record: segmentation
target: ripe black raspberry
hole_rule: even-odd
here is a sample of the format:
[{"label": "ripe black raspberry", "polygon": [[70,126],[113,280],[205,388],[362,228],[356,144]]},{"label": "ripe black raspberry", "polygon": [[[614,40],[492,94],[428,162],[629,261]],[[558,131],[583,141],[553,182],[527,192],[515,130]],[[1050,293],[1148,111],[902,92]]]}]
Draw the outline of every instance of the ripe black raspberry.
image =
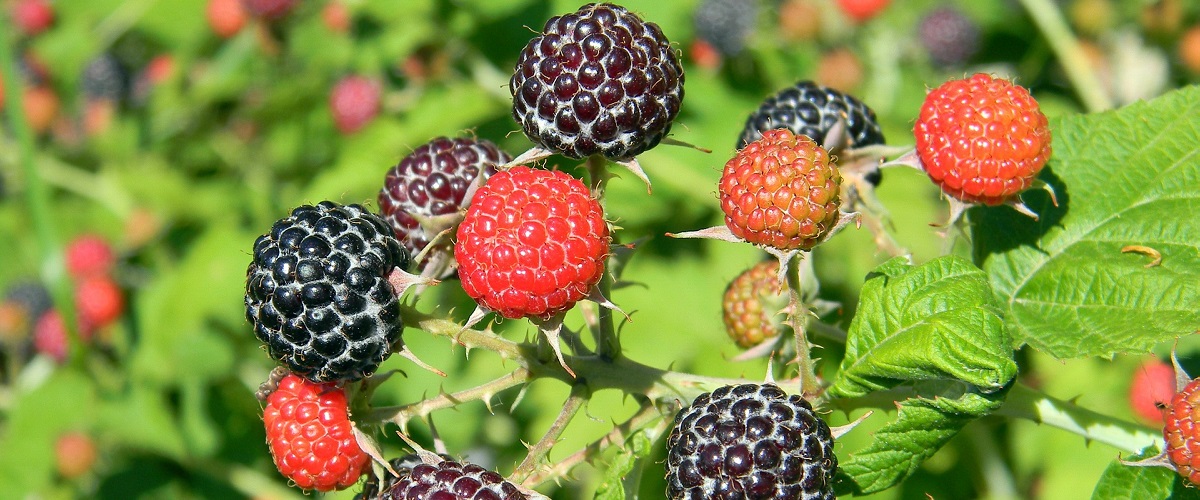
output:
[{"label": "ripe black raspberry", "polygon": [[[416,149],[388,171],[384,185],[379,194],[380,213],[394,230],[402,245],[413,254],[418,254],[443,227],[422,227],[415,216],[426,218],[454,213],[463,208],[463,198],[468,188],[483,168],[488,176],[496,172],[496,167],[513,159],[490,141],[462,138],[453,139],[438,137]],[[430,259],[425,259],[417,265],[422,269]],[[445,248],[448,253],[451,246],[447,240]]]},{"label": "ripe black raspberry", "polygon": [[669,499],[721,499],[744,498],[790,500],[834,500],[832,484],[837,465],[830,428],[816,416],[808,402],[799,396],[786,394],[774,384],[746,384],[738,386],[727,386],[702,395],[678,414],[668,440],[667,477]]},{"label": "ripe black raspberry", "polygon": [[921,19],[918,29],[921,44],[927,51],[933,63],[940,66],[951,66],[961,64],[969,60],[979,49],[981,34],[979,26],[958,9],[951,6],[944,6],[932,10]]},{"label": "ripe black raspberry", "polygon": [[316,206],[304,205],[293,210],[290,216],[276,222],[269,233],[259,237],[254,244],[253,260],[247,270],[246,316],[254,325],[256,336],[267,345],[269,354],[295,373],[315,382],[359,379],[372,373],[392,353],[392,345],[399,342],[402,325],[399,315],[397,296],[387,278],[394,269],[407,267],[409,259],[385,221],[358,205],[341,205],[326,200]]},{"label": "ripe black raspberry", "polygon": [[520,491],[513,483],[506,481],[498,474],[473,464],[445,460],[435,465],[423,464],[416,465],[406,473],[399,471],[401,475],[390,489],[380,493],[377,499],[382,500],[408,500],[429,499],[462,500],[525,500],[529,497]]},{"label": "ripe black raspberry", "polygon": [[[388,492],[399,480],[410,475],[412,468],[423,463],[423,461],[418,454],[410,454],[389,460],[389,464],[399,475],[398,477],[385,472],[382,478],[378,478],[371,474],[365,482],[362,491],[355,495],[354,500],[379,500],[381,494]],[[445,460],[452,460],[450,456],[442,454],[441,457]]]},{"label": "ripe black raspberry", "polygon": [[103,99],[118,103],[126,94],[129,82],[128,72],[115,56],[108,54],[102,54],[89,62],[84,69],[81,76],[80,85],[85,96],[91,99]]},{"label": "ripe black raspberry", "polygon": [[[782,90],[762,103],[748,118],[737,144],[739,150],[762,136],[762,132],[774,129],[785,128],[797,135],[807,135],[827,150],[835,150],[843,146],[857,148],[885,143],[884,138],[873,110],[856,98],[833,89],[805,80]],[[848,144],[825,144],[826,137],[839,118],[844,119]]]},{"label": "ripe black raspberry", "polygon": [[670,43],[655,23],[647,22],[620,6],[605,3],[585,5],[574,13],[550,18],[546,23],[541,34],[530,41],[521,53],[510,81],[510,91],[513,97],[513,116],[529,138],[543,148],[574,158],[581,158],[596,154],[615,160],[627,160],[657,145],[669,131],[683,98],[683,70]]},{"label": "ripe black raspberry", "polygon": [[755,29],[758,13],[758,0],[704,0],[696,10],[694,21],[697,37],[708,42],[722,54],[726,56],[738,55],[744,49],[746,41]]}]

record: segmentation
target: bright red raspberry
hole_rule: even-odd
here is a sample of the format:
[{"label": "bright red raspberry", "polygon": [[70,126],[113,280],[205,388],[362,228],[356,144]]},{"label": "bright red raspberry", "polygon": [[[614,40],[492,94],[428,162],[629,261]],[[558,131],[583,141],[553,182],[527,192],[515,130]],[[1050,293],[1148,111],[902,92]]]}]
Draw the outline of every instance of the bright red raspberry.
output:
[{"label": "bright red raspberry", "polygon": [[54,24],[55,18],[55,12],[48,0],[17,0],[11,7],[11,14],[14,25],[26,36],[36,36]]},{"label": "bright red raspberry", "polygon": [[65,250],[66,267],[69,275],[76,279],[81,279],[93,276],[106,275],[110,273],[116,261],[113,249],[105,239],[97,235],[85,234],[77,237],[69,242]]},{"label": "bright red raspberry", "polygon": [[837,224],[841,176],[825,150],[807,136],[797,136],[785,128],[763,132],[762,137],[743,148],[725,165],[719,185],[720,202],[725,215],[725,223],[734,235],[751,243],[784,250],[811,249]]},{"label": "bright red raspberry", "polygon": [[[57,310],[50,310],[42,315],[37,321],[34,328],[34,347],[37,352],[48,356],[60,365],[66,361],[69,347],[68,333],[64,319]],[[78,330],[82,341],[86,342],[90,341],[93,331],[85,327]]]},{"label": "bright red raspberry", "polygon": [[1026,89],[1007,80],[983,74],[975,74],[967,79],[949,81],[927,94],[914,128],[917,152],[927,174],[946,194],[964,202],[998,205],[1011,200],[1030,186],[1051,155],[1051,134],[1047,119],[1034,99]]},{"label": "bright red raspberry", "polygon": [[1164,437],[1166,444],[1165,452],[1171,463],[1175,465],[1177,471],[1186,481],[1193,485],[1200,485],[1200,379],[1194,379],[1172,398],[1164,416]]},{"label": "bright red raspberry", "polygon": [[759,263],[737,276],[726,288],[722,305],[724,321],[728,335],[742,348],[749,348],[759,344],[765,340],[779,336],[782,327],[780,321],[784,318],[779,309],[787,305],[787,299],[778,275],[780,266],[778,259],[770,259]]},{"label": "bright red raspberry", "polygon": [[1173,368],[1169,364],[1157,359],[1150,359],[1138,367],[1134,373],[1129,394],[1130,404],[1135,414],[1147,421],[1161,424],[1163,420],[1163,412],[1160,406],[1171,400],[1175,391],[1175,377]]},{"label": "bright red raspberry", "polygon": [[838,0],[837,3],[845,15],[857,22],[862,23],[874,17],[887,7],[891,0]]},{"label": "bright red raspberry", "polygon": [[206,9],[206,16],[212,31],[222,38],[229,38],[237,34],[244,26],[248,16],[240,0],[209,0]]},{"label": "bright red raspberry", "polygon": [[381,98],[381,89],[380,84],[363,76],[348,76],[339,81],[331,91],[329,104],[337,127],[343,134],[352,134],[367,125],[379,113]]},{"label": "bright red raspberry", "polygon": [[569,309],[577,302],[586,297],[603,276],[610,238],[602,207],[581,181],[561,172],[518,166],[495,174],[474,194],[458,232],[454,254],[459,266],[459,275],[465,292],[483,306],[508,318],[535,317],[547,318]]},{"label": "bright red raspberry", "polygon": [[74,479],[82,476],[91,470],[96,461],[98,453],[94,440],[85,433],[76,431],[63,434],[57,439],[54,446],[57,470],[61,476],[67,479]]},{"label": "bright red raspberry", "polygon": [[359,446],[354,434],[344,390],[331,383],[313,383],[291,373],[279,381],[278,387],[268,396],[263,416],[269,447],[278,470],[302,489],[326,492],[348,488],[356,483],[358,479],[369,467],[369,457]]},{"label": "bright red raspberry", "polygon": [[77,284],[76,291],[76,305],[81,323],[95,329],[103,328],[115,322],[120,317],[124,310],[124,301],[121,290],[115,282],[108,276],[101,275],[88,277]]}]

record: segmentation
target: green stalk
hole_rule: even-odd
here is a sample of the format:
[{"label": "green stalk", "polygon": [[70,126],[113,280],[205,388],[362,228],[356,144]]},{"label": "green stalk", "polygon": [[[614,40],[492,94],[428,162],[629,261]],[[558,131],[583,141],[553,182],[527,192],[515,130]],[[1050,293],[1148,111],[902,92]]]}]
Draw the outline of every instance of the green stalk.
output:
[{"label": "green stalk", "polygon": [[787,266],[787,272],[786,281],[789,292],[789,307],[788,318],[795,337],[796,361],[803,394],[807,396],[816,395],[822,391],[816,377],[815,364],[811,356],[811,345],[808,340],[805,326],[808,320],[809,312],[809,306],[802,300],[803,290],[800,275],[800,267],[802,262],[807,256],[802,252],[794,252],[787,262],[780,263]]},{"label": "green stalk", "polygon": [[1113,106],[1112,101],[1103,88],[1100,81],[1090,67],[1087,58],[1078,40],[1070,30],[1060,10],[1052,0],[1019,0],[1049,43],[1056,56],[1061,63],[1068,78],[1071,82],[1088,112],[1097,112],[1109,109]]},{"label": "green stalk", "polygon": [[[620,356],[621,350],[616,332],[612,309],[602,306],[597,308],[597,318],[596,327],[593,331],[596,344],[596,354],[603,358],[615,358]],[[607,215],[604,199],[606,188],[610,175],[607,171],[607,161],[603,156],[593,155],[588,158],[586,163],[592,195],[598,200]],[[607,299],[611,293],[612,280],[608,279],[610,274],[606,272],[597,285],[600,294]]]},{"label": "green stalk", "polygon": [[1156,444],[1161,444],[1162,434],[1152,429],[1083,408],[1071,402],[1057,399],[1017,382],[1010,391],[1004,403],[995,414],[1015,418],[1019,418],[1054,427],[1082,436],[1090,441],[1101,442],[1130,453],[1136,453]]}]

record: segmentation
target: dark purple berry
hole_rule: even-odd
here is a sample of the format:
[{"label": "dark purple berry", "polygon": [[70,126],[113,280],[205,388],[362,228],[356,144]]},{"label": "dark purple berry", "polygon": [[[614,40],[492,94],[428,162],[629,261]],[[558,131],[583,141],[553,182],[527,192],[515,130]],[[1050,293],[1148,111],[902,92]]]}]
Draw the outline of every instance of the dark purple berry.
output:
[{"label": "dark purple berry", "polygon": [[944,6],[932,10],[921,20],[918,28],[921,44],[927,51],[933,63],[940,66],[953,66],[967,62],[979,49],[981,34],[979,26],[957,8],[950,6]]},{"label": "dark purple berry", "polygon": [[390,488],[381,488],[376,496],[363,496],[364,500],[526,500],[528,496],[519,490],[516,485],[505,480],[498,474],[473,464],[456,462],[451,460],[445,460],[434,465],[417,462],[397,470],[400,474],[400,478],[392,478]]},{"label": "dark purple berry", "polygon": [[744,48],[747,40],[755,30],[759,8],[759,0],[704,0],[695,11],[694,23],[697,37],[709,43],[723,55],[732,56],[740,54]]},{"label": "dark purple berry", "polygon": [[605,3],[585,5],[574,13],[553,17],[546,22],[541,34],[530,41],[522,51],[510,81],[510,91],[513,97],[513,116],[530,139],[541,147],[572,158],[582,158],[597,154],[613,160],[629,159],[657,145],[669,131],[683,100],[683,71],[674,49],[657,25],[643,20],[623,7]]}]

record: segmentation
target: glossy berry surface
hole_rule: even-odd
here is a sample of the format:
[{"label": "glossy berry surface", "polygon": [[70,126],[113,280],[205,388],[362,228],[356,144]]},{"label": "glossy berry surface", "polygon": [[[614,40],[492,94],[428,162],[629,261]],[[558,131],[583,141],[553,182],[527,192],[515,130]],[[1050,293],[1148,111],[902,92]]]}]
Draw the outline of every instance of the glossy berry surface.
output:
[{"label": "glossy berry surface", "polygon": [[617,160],[629,159],[657,145],[669,131],[683,100],[683,71],[675,51],[658,26],[641,18],[622,7],[610,4],[587,4],[574,13],[549,18],[539,36],[532,39],[521,52],[509,85],[513,98],[512,115],[530,139],[542,147],[572,158],[582,158],[595,154]]},{"label": "glossy berry surface", "polygon": [[350,134],[358,131],[371,122],[379,112],[381,100],[381,88],[379,83],[363,76],[349,76],[340,80],[330,92],[329,103],[335,125],[342,134]]},{"label": "glossy berry surface", "polygon": [[804,80],[782,90],[763,101],[747,119],[736,148],[740,149],[760,138],[765,131],[782,128],[790,130],[794,134],[807,136],[829,150],[836,145],[823,143],[837,122],[842,119],[849,143],[844,145],[854,148],[883,144],[885,140],[874,111],[861,101],[852,96],[808,80]]},{"label": "glossy berry surface", "polygon": [[773,384],[747,384],[723,387],[698,397],[677,415],[667,442],[667,497],[673,500],[749,499],[802,500],[830,500],[834,498],[832,484],[838,463],[833,451],[833,439],[830,428],[814,412],[809,403],[799,396],[787,394]]},{"label": "glossy berry surface", "polygon": [[394,269],[407,267],[409,258],[385,222],[358,205],[341,205],[326,201],[315,206],[305,205],[294,209],[289,216],[276,222],[268,233],[259,237],[254,244],[252,261],[247,270],[246,317],[254,326],[255,335],[268,347],[268,353],[295,373],[316,382],[359,379],[374,372],[391,353],[393,344],[399,342],[402,329],[397,297],[387,278]]},{"label": "glossy berry surface", "polygon": [[927,94],[914,128],[917,152],[928,176],[947,194],[963,202],[997,205],[1013,199],[1031,185],[1051,155],[1051,134],[1048,123],[1037,102],[1026,89],[1009,81],[984,74],[977,74],[965,79],[948,81]]},{"label": "glossy berry surface", "polygon": [[402,245],[415,255],[429,244],[440,228],[423,228],[417,218],[453,214],[463,208],[464,197],[471,184],[483,171],[489,176],[496,172],[496,166],[505,164],[513,158],[490,141],[465,138],[438,137],[418,147],[388,171],[378,198],[381,214],[394,230]]},{"label": "glossy berry surface", "polygon": [[784,129],[765,131],[763,137],[740,150],[725,164],[719,185],[719,196],[726,224],[734,235],[754,244],[767,246],[782,250],[811,249],[837,224],[841,177],[825,150],[807,136],[798,136]]},{"label": "glossy berry surface", "polygon": [[497,473],[473,464],[445,460],[435,465],[423,464],[416,465],[401,475],[389,489],[380,493],[378,500],[524,500],[529,498],[512,483],[507,481]]},{"label": "glossy berry surface", "polygon": [[587,295],[604,273],[610,236],[601,205],[594,199],[581,181],[562,172],[533,169],[525,166],[517,166],[493,175],[475,195],[458,230],[454,253],[459,266],[459,275],[465,292],[481,305],[508,318],[535,317],[546,318],[567,310]]},{"label": "glossy berry surface", "polygon": [[979,26],[958,9],[952,6],[944,6],[933,9],[922,18],[918,26],[919,40],[928,53],[933,63],[942,66],[958,65],[968,61],[978,51],[982,35]]},{"label": "glossy berry surface", "polygon": [[737,276],[727,287],[722,302],[723,318],[727,333],[740,347],[747,348],[760,344],[765,340],[776,337],[780,334],[781,327],[778,321],[781,317],[779,306],[786,304],[783,286],[779,279],[779,260],[771,259],[757,264]]},{"label": "glossy berry surface", "polygon": [[1192,485],[1200,485],[1200,379],[1193,380],[1174,396],[1167,407],[1164,417],[1164,427],[1163,432],[1166,445],[1165,453],[1182,478]]},{"label": "glossy berry surface", "polygon": [[269,448],[277,469],[298,487],[306,490],[329,491],[344,489],[355,484],[369,465],[369,456],[358,446],[349,417],[345,391],[329,383],[317,384],[293,375],[283,377],[276,389],[268,396],[263,416]]}]

